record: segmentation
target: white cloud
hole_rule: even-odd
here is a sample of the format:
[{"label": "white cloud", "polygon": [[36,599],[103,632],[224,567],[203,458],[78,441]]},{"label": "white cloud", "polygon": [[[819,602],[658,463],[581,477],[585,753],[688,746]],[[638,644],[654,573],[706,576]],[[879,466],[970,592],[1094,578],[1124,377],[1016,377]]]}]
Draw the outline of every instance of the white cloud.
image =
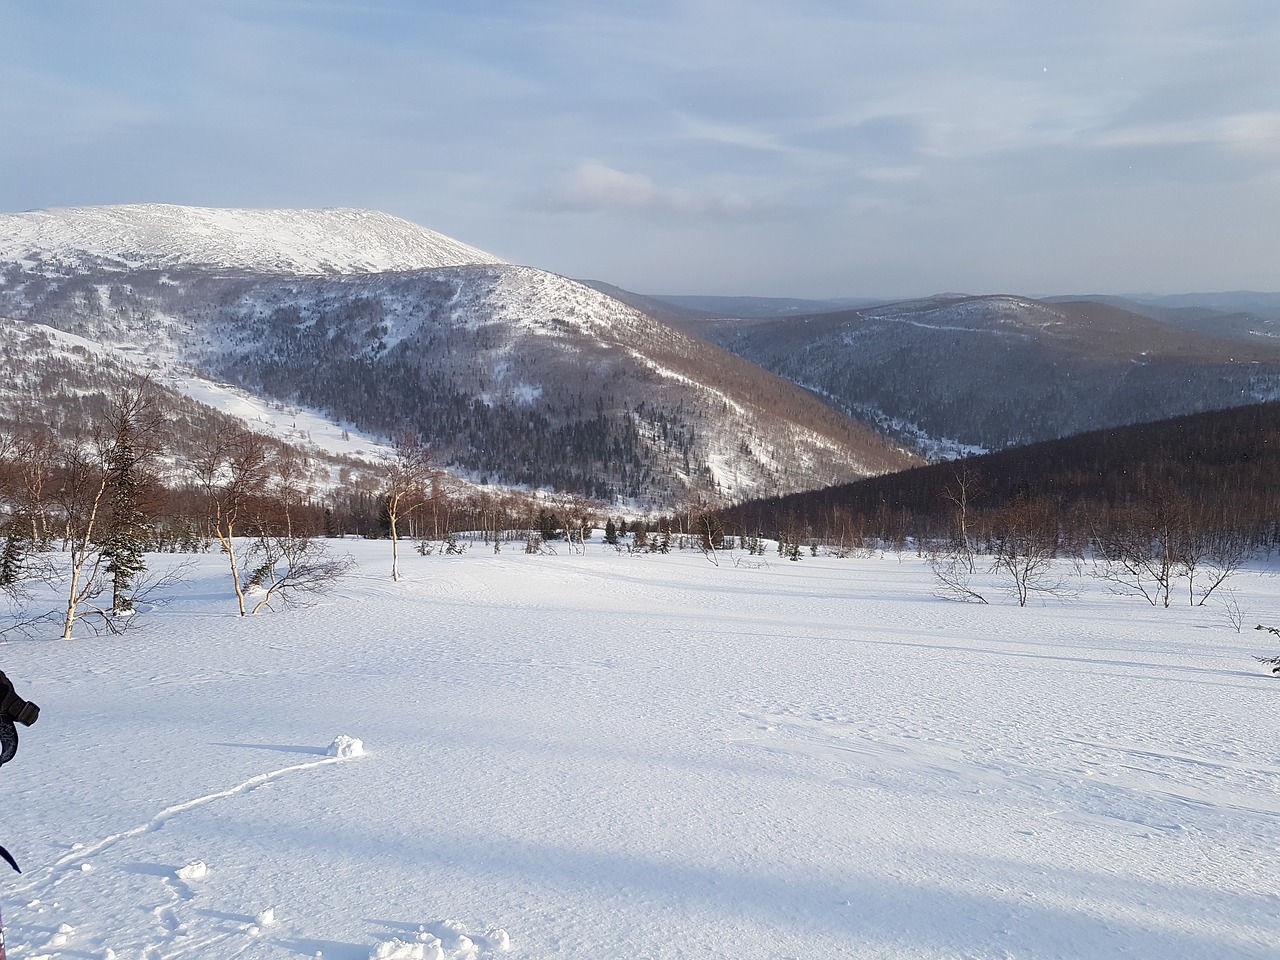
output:
[{"label": "white cloud", "polygon": [[1203,144],[1248,151],[1264,150],[1274,152],[1280,149],[1280,112],[1267,112],[1263,111],[1214,118],[1189,120],[1155,124],[1136,124],[1102,133],[1097,137],[1096,144],[1103,147],[1156,147]]},{"label": "white cloud", "polygon": [[699,140],[760,151],[784,153],[792,152],[791,148],[781,143],[775,135],[764,133],[747,126],[711,122],[684,114],[677,115],[685,137],[694,140]]},{"label": "white cloud", "polygon": [[696,191],[682,188],[661,187],[645,174],[624,172],[595,161],[588,161],[580,164],[564,179],[553,193],[553,205],[569,210],[670,215],[679,217],[712,218],[739,216],[759,210],[760,205],[737,193],[709,189]]}]

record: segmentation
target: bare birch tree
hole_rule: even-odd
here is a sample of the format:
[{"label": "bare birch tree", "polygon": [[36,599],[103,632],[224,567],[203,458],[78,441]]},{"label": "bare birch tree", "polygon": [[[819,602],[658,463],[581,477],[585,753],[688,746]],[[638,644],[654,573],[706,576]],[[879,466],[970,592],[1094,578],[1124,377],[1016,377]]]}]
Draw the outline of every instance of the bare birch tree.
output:
[{"label": "bare birch tree", "polygon": [[246,532],[257,533],[252,507],[263,495],[270,477],[270,456],[266,438],[237,425],[218,425],[207,431],[190,463],[191,472],[206,498],[208,527],[227,557],[241,617],[249,614],[236,538]]},{"label": "bare birch tree", "polygon": [[970,574],[975,572],[974,554],[969,525],[972,502],[978,492],[980,473],[964,461],[960,461],[955,470],[953,482],[943,488],[943,497],[954,506],[957,529],[957,539],[958,557],[967,567]]},{"label": "bare birch tree", "polygon": [[105,582],[101,576],[101,554],[94,545],[110,475],[106,458],[108,451],[98,442],[75,437],[64,445],[58,464],[57,479],[51,499],[62,514],[64,546],[70,562],[63,620],[62,639],[71,639],[76,622],[89,614],[106,614],[95,607],[86,613],[82,607],[102,592]]},{"label": "bare birch tree", "polygon": [[392,581],[400,581],[398,542],[401,534],[401,524],[433,499],[433,480],[437,472],[434,459],[429,447],[414,431],[406,428],[397,435],[392,452],[384,456],[381,463],[382,490],[389,523],[389,533],[392,545]]}]

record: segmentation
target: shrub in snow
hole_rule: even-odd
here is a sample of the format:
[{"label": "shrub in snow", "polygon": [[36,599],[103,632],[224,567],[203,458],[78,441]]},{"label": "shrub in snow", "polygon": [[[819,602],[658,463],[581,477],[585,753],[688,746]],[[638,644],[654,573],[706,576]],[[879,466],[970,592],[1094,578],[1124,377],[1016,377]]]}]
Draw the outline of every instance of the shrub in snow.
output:
[{"label": "shrub in snow", "polygon": [[[1272,672],[1280,676],[1280,656],[1270,658],[1254,657],[1258,662],[1273,668]],[[1280,628],[1266,626],[1259,624],[1255,629],[1259,631],[1265,631],[1280,637]]]},{"label": "shrub in snow", "polygon": [[331,757],[348,758],[362,756],[365,752],[362,740],[340,734],[327,748],[327,755]]}]

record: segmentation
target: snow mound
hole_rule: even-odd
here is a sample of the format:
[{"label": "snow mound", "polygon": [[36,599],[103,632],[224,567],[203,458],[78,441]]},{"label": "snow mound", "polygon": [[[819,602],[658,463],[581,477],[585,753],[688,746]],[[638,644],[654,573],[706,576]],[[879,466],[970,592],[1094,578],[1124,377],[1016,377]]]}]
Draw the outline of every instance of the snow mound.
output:
[{"label": "snow mound", "polygon": [[370,952],[370,960],[478,960],[483,949],[500,953],[510,952],[512,948],[509,935],[502,928],[490,927],[477,939],[468,934],[466,925],[455,920],[446,920],[421,928],[412,942],[397,938],[377,943]]},{"label": "snow mound", "polygon": [[507,931],[501,928],[491,928],[485,933],[484,938],[489,947],[499,952],[509,952],[512,948],[510,937]]},{"label": "snow mound", "polygon": [[339,735],[329,746],[326,751],[328,756],[346,759],[365,755],[364,743],[359,739],[343,735]]},{"label": "snow mound", "polygon": [[407,942],[397,939],[394,939],[377,944],[369,954],[369,960],[442,960],[443,954],[439,941],[435,940],[430,944],[419,942]]},{"label": "snow mound", "polygon": [[52,259],[72,262],[88,258],[117,262],[123,268],[164,268],[193,263],[281,274],[350,274],[501,263],[499,258],[408,221],[376,211],[353,209],[291,210],[218,209],[162,204],[140,204],[52,209],[0,215],[0,260]]},{"label": "snow mound", "polygon": [[197,880],[202,879],[207,876],[208,870],[207,864],[204,861],[196,860],[185,865],[176,872],[178,879],[186,881]]}]

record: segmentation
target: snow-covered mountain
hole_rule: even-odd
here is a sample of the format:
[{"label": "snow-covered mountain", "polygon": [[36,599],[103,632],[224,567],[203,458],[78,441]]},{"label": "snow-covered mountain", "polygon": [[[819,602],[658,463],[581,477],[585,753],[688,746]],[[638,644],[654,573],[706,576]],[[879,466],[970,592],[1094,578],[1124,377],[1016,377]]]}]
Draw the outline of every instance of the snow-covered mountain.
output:
[{"label": "snow-covered mountain", "polygon": [[[319,411],[376,436],[387,437],[408,424],[428,438],[441,458],[464,476],[485,482],[547,488],[663,506],[811,489],[907,466],[913,458],[795,385],[581,283],[529,267],[475,261],[464,245],[436,244],[438,259],[455,262],[407,269],[408,256],[382,272],[356,269],[375,261],[373,245],[352,246],[350,222],[404,224],[378,214],[268,213],[241,218],[240,212],[171,210],[175,229],[154,208],[113,237],[105,227],[121,210],[46,212],[39,232],[28,223],[0,235],[0,314],[67,332],[149,365],[194,396],[197,371],[273,400]],[[211,238],[194,225],[210,223],[252,225]],[[406,231],[399,226],[382,237],[384,251]]]},{"label": "snow-covered mountain", "polygon": [[353,209],[290,210],[218,209],[160,204],[141,204],[54,209],[0,215],[0,262],[52,262],[62,266],[128,269],[150,269],[197,265],[270,274],[354,274],[502,262],[499,258],[403,219],[373,211]]}]

